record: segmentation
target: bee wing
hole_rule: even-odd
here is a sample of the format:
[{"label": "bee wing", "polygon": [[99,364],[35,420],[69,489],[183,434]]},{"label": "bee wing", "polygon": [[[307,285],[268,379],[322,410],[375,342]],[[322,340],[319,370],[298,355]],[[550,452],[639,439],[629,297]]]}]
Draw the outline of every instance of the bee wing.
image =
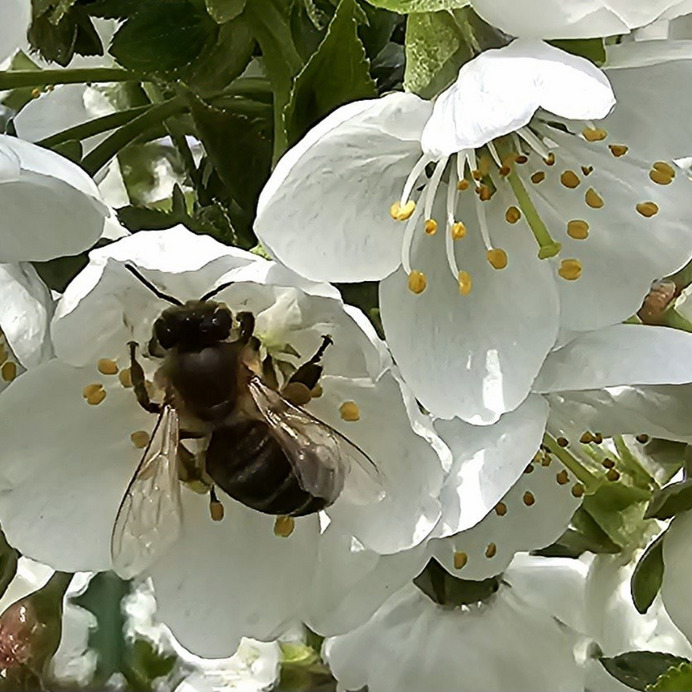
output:
[{"label": "bee wing", "polygon": [[258,377],[252,377],[249,386],[250,393],[260,413],[269,425],[289,460],[303,490],[317,497],[321,497],[333,502],[340,495],[352,504],[370,504],[380,501],[384,496],[383,476],[374,463],[366,453],[341,433],[301,408],[294,406],[274,390],[265,385]]},{"label": "bee wing", "polygon": [[122,499],[114,525],[111,540],[111,552],[113,568],[120,577],[131,578],[154,563],[158,557],[179,537],[182,514],[177,459],[179,435],[179,421],[177,411],[171,406],[166,406],[160,414],[148,445]]}]

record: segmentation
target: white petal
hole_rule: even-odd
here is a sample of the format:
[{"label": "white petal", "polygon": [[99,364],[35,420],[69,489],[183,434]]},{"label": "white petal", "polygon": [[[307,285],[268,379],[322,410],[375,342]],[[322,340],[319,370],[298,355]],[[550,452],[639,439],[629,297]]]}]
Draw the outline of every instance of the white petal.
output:
[{"label": "white petal", "polygon": [[514,409],[524,400],[548,350],[553,346],[559,328],[557,292],[550,265],[538,259],[535,239],[523,224],[518,228],[506,222],[504,213],[511,202],[503,187],[484,206],[494,246],[505,249],[509,265],[499,272],[488,264],[470,189],[461,194],[458,219],[468,228],[467,236],[455,243],[459,269],[470,273],[474,285],[469,295],[460,295],[458,284],[450,272],[445,253],[444,215],[434,209],[441,230],[430,238],[419,228],[414,237],[412,268],[427,275],[427,289],[417,296],[408,290],[406,273],[401,269],[380,284],[380,303],[382,320],[387,341],[404,378],[424,407],[435,415],[446,418],[456,416],[475,424],[493,423],[504,412]]},{"label": "white petal", "polygon": [[650,23],[670,7],[676,4],[676,0],[657,0],[641,3],[626,1],[582,0],[578,2],[571,0],[558,0],[547,3],[536,0],[472,0],[473,7],[486,21],[512,35],[547,39],[599,37],[627,33],[630,29]]},{"label": "white petal", "polygon": [[294,531],[289,538],[277,537],[273,531],[274,517],[256,512],[219,494],[225,509],[225,518],[220,522],[213,522],[210,517],[208,496],[184,491],[183,532],[178,542],[151,570],[158,606],[158,618],[169,627],[183,646],[196,654],[208,657],[231,656],[244,635],[265,640],[275,638],[298,613],[309,590],[315,564],[319,527],[316,515],[297,519]]},{"label": "white petal", "polygon": [[[42,93],[39,97],[30,101],[13,119],[18,136],[27,141],[36,142],[62,131],[114,111],[114,107],[104,95],[95,89],[83,84],[57,85],[53,90]],[[109,134],[103,134],[83,140],[84,153],[88,152]]]},{"label": "white petal", "polygon": [[435,423],[436,430],[451,450],[454,458],[453,466],[445,481],[440,497],[443,509],[443,514],[434,535],[443,537],[471,528],[487,515],[516,482],[539,448],[543,437],[548,410],[545,400],[539,396],[531,396],[514,411],[503,415],[498,422],[490,426],[473,426],[457,419],[446,421],[440,420]]},{"label": "white petal", "polygon": [[3,212],[0,228],[0,260],[7,262],[50,259],[59,256],[76,254],[92,245],[101,234],[107,209],[98,199],[98,191],[92,180],[76,165],[52,152],[11,137],[0,135],[0,148],[4,153],[18,157],[21,171],[18,177],[5,175],[0,183],[0,202]]},{"label": "white petal", "polygon": [[324,652],[334,675],[345,690],[357,690],[366,685],[371,692],[398,692],[402,690],[417,690],[495,692],[499,690],[572,692],[583,688],[582,676],[571,651],[577,639],[542,610],[533,609],[517,597],[510,588],[502,588],[488,603],[463,609],[441,608],[412,586],[402,590],[386,603],[368,624],[348,634],[327,640]]},{"label": "white petal", "polygon": [[[339,531],[351,533],[366,547],[379,553],[388,554],[413,547],[426,538],[435,525],[440,515],[438,496],[442,482],[442,469],[439,457],[430,444],[413,431],[398,383],[391,374],[384,374],[376,384],[365,380],[356,381],[343,378],[324,377],[321,382],[325,393],[308,406],[309,411],[344,434],[368,454],[384,476],[385,498],[376,504],[355,506],[338,500],[328,511]],[[339,411],[342,403],[354,401],[360,410],[360,420],[348,423],[341,419]]]},{"label": "white petal", "polygon": [[0,11],[0,62],[11,56],[16,50],[26,42],[26,35],[31,19],[31,4],[29,0],[6,0]]},{"label": "white petal", "polygon": [[[76,369],[54,359],[27,372],[15,381],[0,397],[0,435],[3,441],[3,452],[0,462],[0,520],[9,542],[27,556],[64,571],[98,571],[110,568],[110,536],[116,512],[125,489],[142,453],[130,440],[130,433],[140,430],[150,431],[156,419],[139,408],[132,391],[123,388],[116,377],[101,376],[94,368]],[[106,392],[106,399],[97,406],[89,406],[82,395],[83,388],[90,383],[102,383]]]},{"label": "white petal", "polygon": [[626,385],[682,384],[692,382],[692,363],[688,355],[692,352],[692,334],[667,328],[625,324],[609,327],[584,334],[548,356],[534,385],[534,390],[543,393],[577,390],[587,390]]},{"label": "white petal", "polygon": [[681,630],[688,640],[692,640],[692,610],[688,607],[692,596],[692,585],[687,575],[689,566],[692,562],[692,542],[689,535],[692,530],[692,512],[684,512],[675,517],[671,523],[663,543],[663,558],[665,567],[661,589],[661,594],[666,611],[675,625]]},{"label": "white petal", "polygon": [[[564,258],[577,258],[583,267],[579,280],[568,281],[556,276],[561,302],[561,323],[564,328],[574,330],[592,329],[622,321],[636,312],[654,279],[673,273],[687,262],[692,254],[692,231],[683,220],[691,212],[690,182],[680,171],[670,185],[655,184],[648,175],[655,160],[646,161],[638,155],[637,141],[608,140],[590,144],[581,138],[545,127],[542,132],[559,144],[554,167],[534,166],[531,156],[526,173],[541,169],[547,176],[545,181],[537,185],[528,182],[535,205],[556,240],[562,243],[562,251],[555,263]],[[567,235],[567,223],[572,220],[587,221],[590,235],[586,240],[575,240]],[[604,202],[602,208],[592,208],[585,203],[588,189],[596,190]],[[559,179],[564,171],[572,171],[580,182],[577,188],[566,188]],[[658,209],[654,216],[646,217],[637,211],[637,204],[654,201]],[[630,145],[627,155],[615,157],[607,147],[610,143]],[[594,170],[587,176],[583,175],[581,166],[592,166]]]},{"label": "white petal", "polygon": [[19,264],[0,264],[0,287],[3,297],[0,307],[0,327],[17,358],[27,368],[35,366],[52,356],[52,347],[48,334],[49,324],[54,308],[54,303],[49,290],[29,263]]},{"label": "white petal", "polygon": [[310,597],[304,619],[310,628],[324,636],[331,636],[347,632],[365,623],[390,595],[406,585],[423,569],[429,558],[429,550],[424,542],[412,549],[389,555],[381,555],[364,547],[358,540],[347,534],[340,533],[332,523],[320,537],[317,568],[311,587]]},{"label": "white petal", "polygon": [[179,226],[168,230],[140,232],[91,253],[89,265],[70,283],[58,304],[51,331],[56,353],[69,362],[79,365],[94,363],[101,357],[114,357],[121,352],[130,339],[144,343],[150,339],[153,322],[169,304],[155,295],[123,267],[128,262],[141,269],[161,290],[181,300],[195,299],[213,287],[218,278],[232,269],[265,260],[244,251],[222,245],[208,236],[199,236]]},{"label": "white petal", "polygon": [[279,260],[311,280],[348,281],[379,280],[394,271],[399,263],[402,227],[389,216],[390,205],[400,198],[405,179],[421,155],[419,137],[430,111],[430,104],[411,94],[395,93],[382,98],[349,104],[338,109],[315,127],[281,159],[259,198],[255,230],[263,245]]},{"label": "white petal", "polygon": [[539,107],[562,117],[581,120],[605,117],[614,105],[614,97],[607,79],[602,72],[586,59],[569,54],[540,41],[517,39],[507,47],[485,51],[462,67],[455,83],[436,99],[433,113],[425,127],[422,138],[423,150],[435,156],[449,155],[466,149],[479,147],[491,140],[516,130],[527,124]]},{"label": "white petal", "polygon": [[[536,462],[529,465],[531,473],[522,473],[514,485],[502,498],[504,515],[498,514],[498,510],[492,511],[479,523],[472,528],[450,537],[434,541],[434,556],[452,574],[464,579],[480,580],[503,572],[517,552],[539,549],[551,544],[566,530],[573,514],[582,501],[574,497],[571,490],[575,483],[575,478],[569,475],[567,483],[558,483],[558,476],[565,468],[554,460],[548,467]],[[464,552],[469,560],[460,570],[454,567],[454,555]]]}]

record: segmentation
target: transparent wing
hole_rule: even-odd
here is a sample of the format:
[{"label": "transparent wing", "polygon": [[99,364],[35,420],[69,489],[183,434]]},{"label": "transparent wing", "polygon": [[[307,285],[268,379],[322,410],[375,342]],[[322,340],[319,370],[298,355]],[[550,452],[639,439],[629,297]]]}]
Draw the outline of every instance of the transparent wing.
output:
[{"label": "transparent wing", "polygon": [[148,445],[121,502],[114,525],[111,540],[111,552],[113,568],[121,578],[131,578],[155,562],[158,558],[179,536],[182,514],[177,459],[179,432],[178,414],[172,406],[166,406],[160,414]]},{"label": "transparent wing", "polygon": [[274,390],[268,387],[257,377],[253,377],[249,385],[251,395],[259,411],[269,425],[292,465],[301,486],[305,491],[332,502],[340,495],[351,504],[370,504],[380,501],[384,496],[384,486],[382,474],[367,454],[341,433],[301,408],[294,406]]}]

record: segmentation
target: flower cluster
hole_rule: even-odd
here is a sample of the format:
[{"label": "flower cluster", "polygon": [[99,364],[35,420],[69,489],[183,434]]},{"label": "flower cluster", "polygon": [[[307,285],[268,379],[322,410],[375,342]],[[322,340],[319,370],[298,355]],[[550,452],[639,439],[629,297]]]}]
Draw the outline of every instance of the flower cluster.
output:
[{"label": "flower cluster", "polygon": [[0,689],[124,684],[134,689],[313,689],[328,679],[347,691],[688,689],[692,682],[692,622],[686,566],[691,559],[692,486],[688,447],[692,442],[692,324],[687,303],[692,287],[689,86],[692,67],[687,1],[589,1],[387,0],[310,2],[178,0],[163,12],[160,4],[10,0],[0,11],[0,119],[0,290]]}]

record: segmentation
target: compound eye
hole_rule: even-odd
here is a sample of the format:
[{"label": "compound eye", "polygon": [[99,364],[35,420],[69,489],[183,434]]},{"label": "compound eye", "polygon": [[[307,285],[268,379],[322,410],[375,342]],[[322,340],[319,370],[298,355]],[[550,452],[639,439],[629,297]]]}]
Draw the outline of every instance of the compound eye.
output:
[{"label": "compound eye", "polygon": [[159,318],[154,322],[154,334],[161,347],[167,350],[175,346],[179,339],[177,324],[172,321]]}]

